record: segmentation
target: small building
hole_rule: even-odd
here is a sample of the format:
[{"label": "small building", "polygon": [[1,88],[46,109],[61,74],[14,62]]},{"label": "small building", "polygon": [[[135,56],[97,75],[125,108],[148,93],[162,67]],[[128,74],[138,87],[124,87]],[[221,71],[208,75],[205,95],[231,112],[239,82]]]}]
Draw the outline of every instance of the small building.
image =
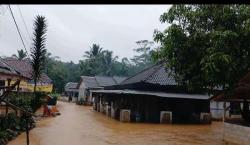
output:
[{"label": "small building", "polygon": [[[213,120],[222,121],[224,113],[226,118],[239,118],[240,116],[240,111],[237,109],[236,109],[239,104],[240,106],[240,103],[236,103],[228,101],[225,102],[221,99],[219,99],[223,97],[223,91],[222,87],[216,87],[214,93],[218,95],[212,95],[210,98],[210,109],[212,117]],[[227,108],[228,108],[225,113],[224,111],[224,107]]]},{"label": "small building", "polygon": [[[2,59],[5,63],[6,64],[10,67],[21,74],[19,75],[26,79],[21,80],[20,85],[20,91],[27,92],[33,92],[34,90],[34,82],[32,76],[32,67],[30,62],[28,59],[20,60],[13,58],[6,58]],[[37,91],[44,92],[52,92],[53,87],[52,80],[46,75],[48,74],[42,73],[40,78],[37,83]],[[15,83],[15,81],[11,81],[11,84]]]},{"label": "small building", "polygon": [[170,71],[165,68],[164,62],[160,62],[126,79],[117,85],[103,87],[105,88],[101,90],[91,90],[91,93],[94,98],[94,104],[93,106],[94,110],[105,113],[106,115],[118,120],[128,122],[142,122],[165,123],[211,123],[210,106],[210,101],[208,95],[200,92],[190,92],[187,88],[178,85],[174,78],[171,76]]},{"label": "small building", "polygon": [[112,76],[114,77],[106,76],[93,76],[95,77],[87,76],[81,76],[80,80],[77,86],[77,88],[79,91],[78,101],[82,100],[88,104],[91,104],[92,102],[92,97],[90,93],[90,90],[95,90],[102,89],[106,86],[116,85],[120,83],[124,80],[126,79],[126,77]]},{"label": "small building", "polygon": [[78,83],[76,82],[68,82],[65,86],[65,94],[67,97],[71,97],[75,99],[74,100],[75,102],[78,97],[78,91],[77,87]]},{"label": "small building", "polygon": [[[13,82],[17,82],[15,81],[20,80],[21,82],[25,82],[29,80],[27,77],[22,76],[20,72],[17,71],[7,64],[4,60],[0,58],[0,86],[6,86],[11,85],[11,81]],[[21,90],[25,87],[23,83],[20,83],[19,88],[19,90]],[[0,92],[1,95],[3,93],[1,92]],[[18,88],[14,89],[17,90],[17,89]]]}]

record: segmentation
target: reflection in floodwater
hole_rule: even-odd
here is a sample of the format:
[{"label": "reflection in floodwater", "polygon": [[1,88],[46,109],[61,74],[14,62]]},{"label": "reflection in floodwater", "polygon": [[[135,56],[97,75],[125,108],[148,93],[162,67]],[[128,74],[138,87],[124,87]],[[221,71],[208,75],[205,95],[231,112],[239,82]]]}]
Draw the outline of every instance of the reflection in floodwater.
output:
[{"label": "reflection in floodwater", "polygon": [[[123,145],[179,145],[199,144],[210,145],[223,145],[222,138],[222,122],[213,122],[212,125],[169,125],[153,124],[131,123],[124,123],[114,120],[92,110],[92,107],[79,106],[72,103],[58,102],[58,107],[61,113],[61,115],[54,118],[46,118],[37,122],[37,127],[30,132],[30,145],[112,145],[116,144]],[[26,145],[26,137],[24,133],[17,138],[9,143],[8,145]]]}]

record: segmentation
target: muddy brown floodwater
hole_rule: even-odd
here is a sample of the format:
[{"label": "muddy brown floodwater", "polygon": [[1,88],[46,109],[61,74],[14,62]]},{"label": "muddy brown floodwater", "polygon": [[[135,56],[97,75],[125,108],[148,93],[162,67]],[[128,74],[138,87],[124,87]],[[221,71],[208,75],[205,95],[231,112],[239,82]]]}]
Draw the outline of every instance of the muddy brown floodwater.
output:
[{"label": "muddy brown floodwater", "polygon": [[[153,124],[131,123],[122,123],[107,117],[100,113],[93,111],[91,107],[79,106],[72,103],[58,102],[58,107],[61,113],[61,116],[43,119],[37,122],[37,127],[30,131],[30,145],[189,145],[193,144],[212,145],[225,145],[222,141],[222,122],[213,122],[212,125],[169,125]],[[7,145],[26,145],[26,136],[24,132],[14,140]]]}]

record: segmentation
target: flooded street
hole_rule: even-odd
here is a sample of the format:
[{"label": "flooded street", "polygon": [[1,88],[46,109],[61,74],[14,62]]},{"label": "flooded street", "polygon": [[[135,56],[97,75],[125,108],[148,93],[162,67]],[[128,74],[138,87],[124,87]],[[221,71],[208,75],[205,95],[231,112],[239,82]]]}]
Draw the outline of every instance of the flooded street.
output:
[{"label": "flooded street", "polygon": [[[222,122],[215,122],[211,125],[170,125],[152,124],[130,123],[122,123],[107,117],[100,113],[93,111],[91,107],[79,106],[72,103],[58,102],[58,108],[62,115],[52,118],[47,118],[37,122],[37,127],[30,131],[30,145],[119,145],[182,145],[196,144],[211,145],[222,145]],[[26,137],[24,132],[17,138],[9,143],[8,145],[26,145]]]}]

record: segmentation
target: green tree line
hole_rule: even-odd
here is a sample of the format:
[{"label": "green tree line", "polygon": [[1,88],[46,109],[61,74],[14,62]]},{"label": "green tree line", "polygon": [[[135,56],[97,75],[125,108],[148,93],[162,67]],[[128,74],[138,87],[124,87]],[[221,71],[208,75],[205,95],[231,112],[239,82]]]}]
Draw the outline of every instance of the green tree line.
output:
[{"label": "green tree line", "polygon": [[[52,91],[60,93],[64,91],[64,87],[67,82],[78,82],[81,75],[92,76],[96,75],[111,76],[130,76],[153,64],[151,57],[153,50],[153,42],[146,40],[141,40],[136,42],[137,46],[134,50],[135,54],[136,55],[131,58],[124,57],[119,60],[118,56],[114,55],[113,51],[102,48],[99,44],[94,44],[90,47],[88,51],[83,52],[83,56],[79,63],[74,63],[73,61],[67,62],[60,61],[60,57],[54,56],[50,52],[46,52],[45,57],[44,67],[43,71],[52,79],[54,87]],[[22,49],[18,51],[17,55],[11,55],[20,60],[27,58],[26,52]]]}]

